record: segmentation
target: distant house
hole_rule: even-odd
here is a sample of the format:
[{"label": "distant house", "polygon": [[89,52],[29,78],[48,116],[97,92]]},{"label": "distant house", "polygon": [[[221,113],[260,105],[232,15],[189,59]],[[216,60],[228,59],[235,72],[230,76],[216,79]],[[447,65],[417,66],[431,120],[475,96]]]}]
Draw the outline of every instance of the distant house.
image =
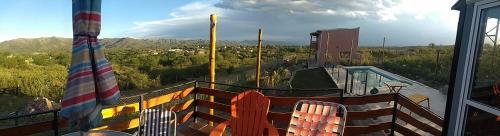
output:
[{"label": "distant house", "polygon": [[[357,60],[361,57],[357,52],[359,36],[359,27],[351,29],[342,28],[323,30],[319,30],[315,32],[310,33],[311,38],[310,41],[310,55],[314,55],[311,61],[314,65],[320,66],[324,66],[330,64],[338,64],[343,59],[350,61]],[[311,53],[311,50],[314,50],[313,53]]]},{"label": "distant house", "polygon": [[182,49],[170,49],[167,51],[172,52],[182,52],[184,50]]}]

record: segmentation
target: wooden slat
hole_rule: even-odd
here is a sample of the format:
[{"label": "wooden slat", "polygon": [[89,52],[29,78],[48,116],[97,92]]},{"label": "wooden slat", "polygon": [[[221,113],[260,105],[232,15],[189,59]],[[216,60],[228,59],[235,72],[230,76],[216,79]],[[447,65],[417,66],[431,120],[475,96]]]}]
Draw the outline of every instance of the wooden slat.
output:
[{"label": "wooden slat", "polygon": [[371,103],[385,102],[389,102],[394,100],[394,94],[380,94],[378,95],[372,95],[356,97],[344,97],[344,101],[343,102],[344,105],[361,105]]},{"label": "wooden slat", "polygon": [[[4,129],[0,129],[0,135],[11,136],[16,136],[29,135],[44,132],[48,131],[53,130],[52,126],[53,124],[54,126],[53,121],[44,121],[46,122],[42,122],[26,125],[13,127]],[[63,128],[67,127],[67,122],[64,120],[60,119],[58,123],[60,129]]]},{"label": "wooden slat", "polygon": [[178,119],[178,124],[182,124],[186,122],[193,116],[194,112],[195,111],[192,111],[187,113],[183,116],[181,118],[178,114],[177,118],[178,117],[177,121]]},{"label": "wooden slat", "polygon": [[[119,122],[105,125],[92,129],[94,130],[110,130],[121,131],[130,129],[138,127],[139,123],[139,118],[134,118],[136,119],[133,119],[126,121]],[[181,103],[177,105],[172,106],[170,109],[176,112],[178,112],[190,109],[192,106],[193,101],[194,103],[194,99],[192,100],[190,100],[185,103]],[[188,120],[191,117],[192,111],[188,113],[181,118],[178,115],[178,123],[183,123]],[[186,118],[188,119],[183,119]]]},{"label": "wooden slat", "polygon": [[330,102],[334,102],[338,103],[340,99],[341,98],[334,96],[336,97],[280,97],[268,96],[268,97],[271,101],[271,106],[294,106],[297,101],[302,100],[312,100]]},{"label": "wooden slat", "polygon": [[398,124],[396,124],[395,129],[395,131],[399,133],[404,135],[405,136],[420,136],[419,134],[409,129]]},{"label": "wooden slat", "polygon": [[398,104],[399,104],[408,109],[412,112],[417,114],[418,115],[423,117],[440,126],[443,126],[443,119],[437,115],[425,108],[424,108],[417,104],[413,102],[404,96],[400,95],[398,97]]},{"label": "wooden slat", "polygon": [[124,114],[129,114],[140,111],[139,110],[139,103],[132,103],[134,104],[130,104],[123,106],[119,106],[108,108],[102,110],[103,119],[109,118],[117,115]]},{"label": "wooden slat", "polygon": [[400,111],[397,111],[397,118],[398,118],[414,126],[419,129],[430,133],[434,135],[441,135],[442,132],[439,130],[433,127],[428,125],[428,124],[423,123],[407,114]]},{"label": "wooden slat", "polygon": [[394,108],[383,108],[385,109],[380,109],[365,111],[348,111],[347,117],[347,121],[358,120],[360,120],[368,118],[372,118],[381,116],[392,115],[393,109]]},{"label": "wooden slat", "polygon": [[210,102],[205,100],[196,100],[196,105],[199,106],[210,108],[211,108],[221,111],[225,112],[229,114],[230,114],[231,110],[231,107],[228,105],[223,104],[214,102]]},{"label": "wooden slat", "polygon": [[197,111],[196,113],[195,111],[195,116],[199,117],[208,121],[212,121],[218,123],[220,123],[226,121],[228,120],[221,117],[216,116],[208,114],[203,112]]},{"label": "wooden slat", "polygon": [[280,135],[281,136],[285,136],[287,132],[287,129],[281,128],[277,128],[279,136]]},{"label": "wooden slat", "polygon": [[143,103],[144,108],[149,108],[165,103],[170,102],[174,100],[178,100],[179,99],[184,98],[189,95],[193,93],[194,93],[194,87],[190,87],[183,90],[182,90],[174,92],[161,96],[160,96],[147,100],[146,99]]},{"label": "wooden slat", "polygon": [[229,100],[235,96],[239,94],[238,93],[225,91],[216,89],[213,89],[201,87],[197,87],[196,89],[196,93],[204,94],[209,95],[210,95],[227,100]]},{"label": "wooden slat", "polygon": [[181,111],[188,109],[194,106],[196,104],[192,104],[194,103],[194,99],[190,99],[183,103],[180,103],[169,108],[170,111],[178,112]]},{"label": "wooden slat", "polygon": [[346,126],[344,129],[344,135],[348,136],[353,135],[367,134],[379,131],[390,129],[391,127],[392,122],[386,122],[384,123],[374,124],[366,126]]},{"label": "wooden slat", "polygon": [[273,121],[282,122],[288,124],[289,124],[289,121],[290,123],[292,113],[291,112],[287,113],[279,112],[268,112],[268,119],[272,120]]},{"label": "wooden slat", "polygon": [[92,129],[95,130],[110,130],[121,131],[130,129],[138,127],[139,123],[139,118],[134,118],[136,119],[133,119],[126,121],[115,123],[113,123],[99,127]]}]

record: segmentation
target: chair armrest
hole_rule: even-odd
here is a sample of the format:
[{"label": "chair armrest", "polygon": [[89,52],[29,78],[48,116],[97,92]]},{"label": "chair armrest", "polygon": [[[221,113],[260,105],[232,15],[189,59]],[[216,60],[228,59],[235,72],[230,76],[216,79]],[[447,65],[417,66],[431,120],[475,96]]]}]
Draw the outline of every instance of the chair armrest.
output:
[{"label": "chair armrest", "polygon": [[266,128],[268,128],[268,135],[271,136],[279,136],[279,134],[277,130],[272,124],[268,122]]},{"label": "chair armrest", "polygon": [[210,132],[210,136],[222,136],[222,135],[224,132],[227,126],[229,126],[229,121],[225,121],[219,124]]}]

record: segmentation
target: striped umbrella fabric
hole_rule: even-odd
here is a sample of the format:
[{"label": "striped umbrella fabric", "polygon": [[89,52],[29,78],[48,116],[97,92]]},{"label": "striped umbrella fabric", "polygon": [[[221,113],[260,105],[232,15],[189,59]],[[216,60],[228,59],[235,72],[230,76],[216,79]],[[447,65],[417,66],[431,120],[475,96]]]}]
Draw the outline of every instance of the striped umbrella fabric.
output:
[{"label": "striped umbrella fabric", "polygon": [[63,97],[62,104],[61,116],[65,118],[70,122],[71,126],[79,125],[81,131],[87,131],[97,126],[102,119],[101,110],[102,106],[114,104],[120,96],[117,82],[110,63],[104,56],[103,46],[99,44],[97,37],[100,32],[100,26],[101,16],[100,12],[101,6],[101,0],[73,0],[72,4],[73,8],[73,35],[74,33],[72,52],[72,60]]}]

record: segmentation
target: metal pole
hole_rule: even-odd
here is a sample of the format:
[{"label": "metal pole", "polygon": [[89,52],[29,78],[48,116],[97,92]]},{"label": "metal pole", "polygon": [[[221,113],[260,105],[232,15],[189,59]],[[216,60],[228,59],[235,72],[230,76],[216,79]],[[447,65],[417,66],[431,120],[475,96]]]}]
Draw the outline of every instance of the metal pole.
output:
[{"label": "metal pole", "polygon": [[351,44],[349,56],[349,65],[352,65],[352,59],[353,45],[353,40],[351,40]]},{"label": "metal pole", "polygon": [[500,19],[497,19],[497,23],[495,35],[495,39],[494,37],[495,41],[493,43],[493,51],[492,64],[494,65],[496,61],[495,62],[496,58],[496,47],[498,39],[499,35],[498,37],[500,26]]},{"label": "metal pole", "polygon": [[330,34],[331,33],[327,32],[326,31],[327,35],[326,48],[324,56],[325,57],[324,60],[323,66],[328,63],[328,53],[329,47],[328,49],[329,46]]},{"label": "metal pole", "polygon": [[144,94],[141,94],[139,97],[139,113],[142,113],[143,109],[144,109],[143,104],[144,98]]},{"label": "metal pole", "polygon": [[54,135],[57,136],[59,135],[59,131],[58,116],[58,110],[54,110],[53,113],[53,121],[52,126],[54,131]]},{"label": "metal pole", "polygon": [[[195,106],[194,107],[194,113],[196,114],[193,114],[194,116],[193,115],[194,123],[198,123],[197,122],[196,112],[198,111],[198,106],[196,104],[197,99],[198,100],[197,96],[198,98],[198,94],[196,92],[194,95]],[[198,87],[198,81],[195,81],[195,83],[194,88],[197,89]]]},{"label": "metal pole", "polygon": [[343,90],[341,94],[340,92],[340,104],[343,104],[344,102],[344,93],[347,93],[347,80],[349,80],[349,70],[345,69],[345,79],[344,88],[344,92]]},{"label": "metal pole", "polygon": [[368,80],[367,82],[368,78],[368,72],[365,72],[365,84],[364,91],[364,95],[366,95],[367,88]]},{"label": "metal pole", "polygon": [[394,132],[396,127],[397,111],[398,111],[397,109],[398,97],[399,93],[393,93],[394,97],[394,101],[393,112],[392,118],[391,131],[390,136],[394,136]]},{"label": "metal pole", "polygon": [[[215,14],[211,14],[210,19],[211,23],[210,24],[210,51],[209,60],[210,68],[209,66],[210,80],[210,89],[215,89],[215,83],[214,85],[215,79],[215,59],[216,41],[216,27],[217,17]],[[209,109],[209,114],[212,115],[214,115],[214,109],[212,108]],[[214,96],[209,96],[209,100],[210,102],[214,102]],[[213,126],[213,122],[211,121],[207,124],[209,124],[209,126]]]},{"label": "metal pole", "polygon": [[307,68],[308,68],[310,64],[309,65],[310,60],[311,56],[310,58],[312,49],[311,47],[312,45],[312,37],[314,36],[310,35],[310,44],[308,53],[308,57],[306,61],[308,62],[306,62]]},{"label": "metal pole", "polygon": [[353,71],[351,79],[350,83],[351,81],[350,86],[350,93],[354,92],[353,91],[353,85],[354,81],[352,80],[355,78],[355,74]]},{"label": "metal pole", "polygon": [[[261,73],[260,75],[261,69],[261,56],[262,40],[262,29],[259,29],[258,34],[258,39],[257,56],[257,60],[256,64],[257,62],[256,69],[256,88],[260,88],[260,79]],[[257,91],[261,91],[260,89]]]},{"label": "metal pole", "polygon": [[348,85],[348,76],[349,74],[348,69],[345,69],[346,73],[344,85],[344,93],[348,92],[347,91]]}]

